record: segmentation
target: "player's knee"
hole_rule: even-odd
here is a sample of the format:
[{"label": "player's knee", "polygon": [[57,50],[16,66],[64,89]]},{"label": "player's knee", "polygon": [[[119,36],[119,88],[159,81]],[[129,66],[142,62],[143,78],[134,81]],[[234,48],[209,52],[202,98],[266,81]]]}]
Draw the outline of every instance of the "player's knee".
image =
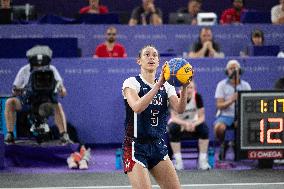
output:
[{"label": "player's knee", "polygon": [[181,131],[181,126],[176,124],[173,124],[173,123],[169,125],[169,137],[171,142],[178,142],[180,141]]}]

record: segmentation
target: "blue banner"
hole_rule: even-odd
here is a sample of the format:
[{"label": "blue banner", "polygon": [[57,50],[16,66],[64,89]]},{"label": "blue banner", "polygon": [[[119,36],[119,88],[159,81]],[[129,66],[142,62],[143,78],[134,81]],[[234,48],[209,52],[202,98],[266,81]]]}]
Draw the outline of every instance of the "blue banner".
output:
[{"label": "blue banner", "polygon": [[[153,44],[159,49],[161,53],[173,53],[177,55],[181,55],[185,52],[189,51],[193,43],[198,39],[200,27],[198,26],[180,25],[144,26],[135,26],[131,27],[124,25],[116,25],[118,32],[117,38],[118,42],[124,45],[129,57],[136,57],[139,49],[147,44]],[[8,25],[0,27],[0,38],[13,38],[17,39],[22,38],[30,38],[31,43],[37,38],[78,38],[78,47],[81,48],[83,58],[84,57],[92,57],[94,51],[97,45],[105,41],[105,31],[109,25],[39,25],[35,24],[33,25]],[[250,36],[252,31],[256,28],[263,30],[266,45],[279,45],[281,50],[284,50],[284,26],[267,24],[260,25],[262,24],[252,25],[231,25],[223,26],[217,25],[212,27],[212,29],[215,41],[220,44],[221,51],[225,52],[225,56],[239,56],[241,50],[243,50],[251,43]],[[10,50],[16,54],[21,46],[20,43],[17,47],[16,45]],[[1,48],[7,48],[3,45],[0,45],[0,52],[2,52]],[[66,50],[68,49],[68,45],[66,43]]]},{"label": "blue banner", "polygon": [[[63,78],[68,94],[66,97],[60,100],[63,105],[67,118],[77,129],[80,138],[83,142],[90,143],[121,143],[123,139],[125,114],[122,94],[121,89],[123,81],[128,77],[136,75],[140,73],[140,68],[136,62],[136,58],[116,59],[90,59],[92,58],[79,59],[75,58],[65,59],[58,58],[51,61],[57,67]],[[214,96],[217,83],[225,77],[224,69],[228,59],[208,59],[193,59],[188,61],[193,65],[195,72],[195,80],[197,85],[197,89],[203,97],[206,113],[206,121],[210,128],[210,136],[213,140],[213,129],[212,124],[215,119],[216,108]],[[283,77],[284,67],[284,59],[270,58],[260,57],[262,58],[253,58],[239,59],[244,71],[242,78],[251,84],[252,89],[261,90],[272,89],[275,81],[280,77]],[[15,77],[20,67],[27,63],[27,59],[0,59],[0,79],[1,83],[0,94],[9,94]],[[163,58],[161,62],[166,61]]]}]

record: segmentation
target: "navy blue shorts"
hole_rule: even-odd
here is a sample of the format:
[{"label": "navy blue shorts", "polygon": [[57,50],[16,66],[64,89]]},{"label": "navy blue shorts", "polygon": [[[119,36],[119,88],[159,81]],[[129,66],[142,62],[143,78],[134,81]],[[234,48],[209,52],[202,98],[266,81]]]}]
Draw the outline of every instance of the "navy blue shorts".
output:
[{"label": "navy blue shorts", "polygon": [[160,161],[165,160],[168,158],[168,150],[164,140],[162,139],[157,139],[153,141],[148,143],[143,143],[132,140],[125,140],[126,142],[124,143],[123,152],[124,150],[123,156],[124,172],[126,173],[132,171],[132,170],[136,162],[146,168],[151,169],[159,163]]}]

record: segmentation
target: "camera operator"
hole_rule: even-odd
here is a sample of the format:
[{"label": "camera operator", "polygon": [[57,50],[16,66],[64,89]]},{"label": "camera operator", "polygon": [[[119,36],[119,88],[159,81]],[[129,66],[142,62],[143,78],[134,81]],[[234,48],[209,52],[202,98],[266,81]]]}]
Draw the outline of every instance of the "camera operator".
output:
[{"label": "camera operator", "polygon": [[[31,74],[36,70],[47,69],[52,71],[56,82],[56,90],[59,95],[63,97],[67,94],[64,86],[63,81],[58,71],[53,65],[49,65],[52,57],[52,50],[47,46],[41,46],[37,45],[30,49],[26,53],[29,63],[21,68],[18,73],[14,81],[13,86],[12,92],[13,96],[6,101],[5,110],[6,126],[8,131],[4,141],[7,143],[14,143],[14,137],[13,133],[14,127],[16,120],[16,112],[21,111],[32,111],[33,103],[32,105],[31,95],[33,95],[29,87],[30,83],[32,79]],[[60,140],[62,144],[74,143],[70,139],[67,131],[67,127],[65,115],[61,104],[57,101],[57,97],[56,99],[51,101],[52,103],[52,107],[54,110],[54,114],[55,122],[59,130],[60,134]],[[41,100],[41,96],[36,96],[37,100]],[[48,127],[47,123],[42,125],[45,127]],[[45,130],[49,130],[49,128],[44,128]]]}]

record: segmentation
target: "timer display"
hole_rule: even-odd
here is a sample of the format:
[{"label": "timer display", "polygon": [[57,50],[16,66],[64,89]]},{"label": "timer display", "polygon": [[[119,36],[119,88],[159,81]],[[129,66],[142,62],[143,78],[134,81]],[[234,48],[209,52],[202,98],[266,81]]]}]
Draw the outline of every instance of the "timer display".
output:
[{"label": "timer display", "polygon": [[283,127],[284,117],[284,92],[274,91],[243,91],[239,93],[238,110],[239,120],[238,118],[239,123],[238,132],[239,146],[240,150],[263,150],[280,149],[284,149],[284,131]]}]

